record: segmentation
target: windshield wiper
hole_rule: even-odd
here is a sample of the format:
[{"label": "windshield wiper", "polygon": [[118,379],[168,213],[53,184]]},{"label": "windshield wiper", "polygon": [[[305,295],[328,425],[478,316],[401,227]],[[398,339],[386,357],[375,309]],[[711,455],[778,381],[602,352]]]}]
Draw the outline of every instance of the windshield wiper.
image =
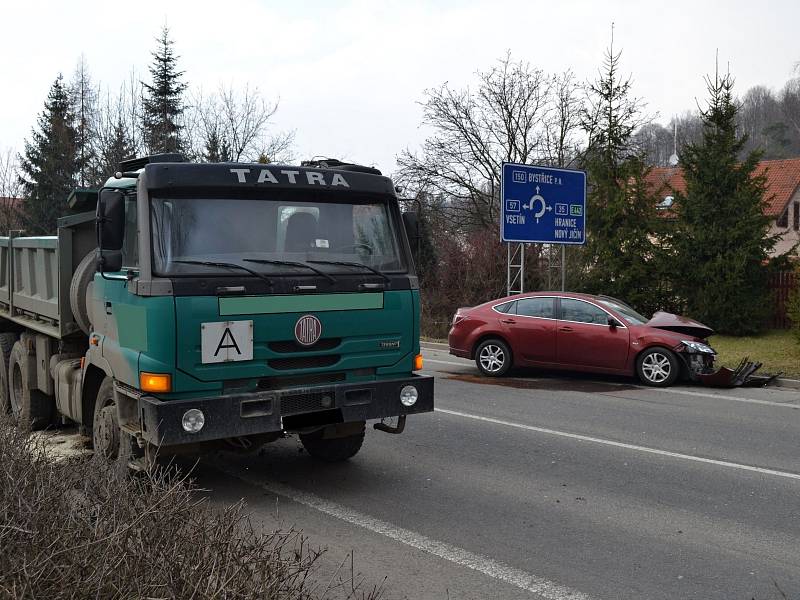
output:
[{"label": "windshield wiper", "polygon": [[242,262],[249,262],[261,264],[282,265],[306,268],[323,277],[332,283],[337,282],[332,276],[304,262],[290,261],[266,259],[254,259],[244,258]]},{"label": "windshield wiper", "polygon": [[267,283],[270,287],[274,286],[273,282],[266,276],[264,274],[249,268],[245,266],[233,263],[212,261],[190,260],[172,260],[171,263],[189,264],[205,266],[211,266],[234,269],[238,269],[244,271],[261,279]]},{"label": "windshield wiper", "polygon": [[356,267],[365,269],[384,279],[387,282],[391,282],[390,278],[383,273],[365,264],[358,262],[341,261],[319,260],[308,260],[309,263],[321,264],[338,265]]}]

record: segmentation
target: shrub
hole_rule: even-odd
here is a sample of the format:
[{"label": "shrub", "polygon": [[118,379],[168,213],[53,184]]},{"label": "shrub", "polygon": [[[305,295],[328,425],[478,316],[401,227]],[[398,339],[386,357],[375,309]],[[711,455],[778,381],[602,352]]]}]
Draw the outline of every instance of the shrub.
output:
[{"label": "shrub", "polygon": [[253,599],[316,598],[309,575],[321,552],[310,549],[304,539],[295,531],[264,533],[256,530],[247,517],[242,503],[216,510],[196,494],[192,484],[176,470],[163,469],[134,478],[90,458],[52,459],[42,438],[27,437],[0,415],[0,598],[74,598],[220,598]]}]

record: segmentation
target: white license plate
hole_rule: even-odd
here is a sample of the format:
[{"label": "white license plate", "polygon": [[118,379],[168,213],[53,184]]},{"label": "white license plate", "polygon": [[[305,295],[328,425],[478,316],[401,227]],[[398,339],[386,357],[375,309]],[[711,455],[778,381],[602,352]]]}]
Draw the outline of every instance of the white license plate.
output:
[{"label": "white license plate", "polygon": [[237,361],[247,361],[253,359],[253,320],[249,321],[233,321],[206,323],[201,323],[201,351],[203,364]]}]

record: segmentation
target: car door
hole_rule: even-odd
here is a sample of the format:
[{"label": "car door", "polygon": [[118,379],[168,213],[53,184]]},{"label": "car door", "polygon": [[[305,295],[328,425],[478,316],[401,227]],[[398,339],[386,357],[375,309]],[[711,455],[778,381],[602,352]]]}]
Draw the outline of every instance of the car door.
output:
[{"label": "car door", "polygon": [[537,297],[519,298],[506,314],[499,315],[501,324],[505,327],[506,334],[511,343],[516,363],[520,364],[529,363],[554,363],[556,359],[556,336],[555,297]]},{"label": "car door", "polygon": [[624,370],[629,348],[629,330],[623,324],[612,328],[608,323],[609,313],[587,301],[570,298],[561,298],[557,328],[557,362],[567,367],[595,369]]}]

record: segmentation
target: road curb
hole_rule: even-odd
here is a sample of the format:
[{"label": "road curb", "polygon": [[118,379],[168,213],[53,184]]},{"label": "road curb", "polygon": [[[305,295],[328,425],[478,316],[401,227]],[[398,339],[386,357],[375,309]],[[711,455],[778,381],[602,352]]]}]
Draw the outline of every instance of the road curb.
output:
[{"label": "road curb", "polygon": [[779,387],[800,390],[800,380],[785,378],[776,378],[770,386]]},{"label": "road curb", "polygon": [[[800,390],[800,380],[787,378],[777,378],[767,387],[777,387]],[[445,343],[437,342],[421,341],[420,345],[422,349],[426,349],[444,351],[449,351],[449,346]]]},{"label": "road curb", "polygon": [[420,344],[421,348],[425,348],[429,349],[449,351],[449,346],[445,343],[435,342],[421,341]]}]

